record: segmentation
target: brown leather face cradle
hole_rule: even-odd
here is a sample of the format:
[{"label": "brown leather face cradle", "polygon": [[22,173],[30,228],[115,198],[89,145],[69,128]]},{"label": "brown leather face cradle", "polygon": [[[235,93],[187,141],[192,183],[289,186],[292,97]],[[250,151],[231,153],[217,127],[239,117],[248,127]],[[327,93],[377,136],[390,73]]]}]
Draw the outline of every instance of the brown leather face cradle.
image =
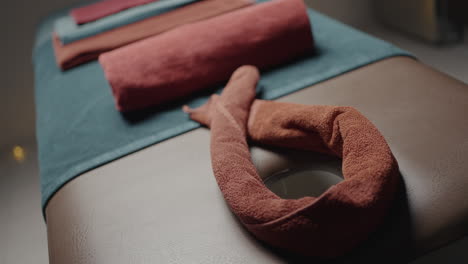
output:
[{"label": "brown leather face cradle", "polygon": [[[230,213],[212,174],[209,149],[210,130],[202,128],[150,147],[88,172],[67,184],[53,197],[46,208],[50,257],[50,263],[280,263],[296,261],[295,256],[286,255],[261,244],[242,228],[236,217]],[[409,58],[392,58],[378,62],[284,97],[278,101],[303,104],[352,106],[365,115],[383,134],[399,164],[404,183],[400,194],[384,223],[364,244],[335,262],[346,263],[354,260],[363,263],[400,262],[440,246],[466,234],[468,225],[468,200],[466,190],[468,183],[466,158],[468,154],[468,120],[465,116],[468,111],[468,86]],[[284,150],[269,151],[255,147],[251,149],[253,161],[259,174],[263,179],[288,168],[293,168],[304,160],[309,163],[320,158],[312,154],[304,158],[304,153]]]}]

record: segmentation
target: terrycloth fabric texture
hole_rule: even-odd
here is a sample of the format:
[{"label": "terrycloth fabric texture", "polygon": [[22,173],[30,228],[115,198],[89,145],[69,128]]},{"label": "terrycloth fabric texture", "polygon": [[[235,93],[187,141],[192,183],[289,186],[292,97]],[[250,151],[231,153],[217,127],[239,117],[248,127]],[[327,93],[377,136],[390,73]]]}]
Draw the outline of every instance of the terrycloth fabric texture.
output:
[{"label": "terrycloth fabric texture", "polygon": [[76,24],[82,24],[94,21],[112,14],[117,13],[121,11],[129,8],[154,2],[160,0],[104,0],[92,4],[77,8],[71,10],[70,14],[73,18]]},{"label": "terrycloth fabric texture", "polygon": [[56,34],[53,35],[53,40],[54,48],[57,64],[64,70],[74,67],[83,63],[97,59],[101,53],[112,50],[136,41],[170,30],[179,26],[212,17],[250,5],[255,1],[251,0],[232,0],[228,1],[222,0],[204,0],[188,5],[179,8],[138,22],[127,25],[64,45],[60,41]]},{"label": "terrycloth fabric texture", "polygon": [[[185,107],[192,119],[211,128],[211,153],[213,172],[226,201],[243,225],[259,239],[273,246],[309,256],[326,257],[334,257],[344,254],[364,240],[381,223],[394,196],[399,178],[398,166],[385,140],[374,125],[356,110],[350,107],[318,106],[310,106],[259,100],[254,102],[256,85],[259,79],[258,69],[250,66],[244,66],[236,71],[220,96],[214,95],[206,105],[194,110]],[[269,190],[263,183],[250,157],[247,137],[260,144],[323,152],[343,158],[343,170],[344,180],[329,189],[319,197],[306,197],[299,199],[282,199]]]},{"label": "terrycloth fabric texture", "polygon": [[173,10],[182,6],[190,4],[199,0],[159,0],[159,1],[139,6],[116,13],[95,21],[81,25],[77,25],[74,20],[70,15],[65,15],[55,21],[54,30],[60,40],[61,43],[65,45],[73,42],[82,39],[126,25],[157,15]]},{"label": "terrycloth fabric texture", "polygon": [[252,64],[262,69],[266,69],[288,62],[300,56],[313,53],[313,41],[311,29],[303,0],[275,0],[242,9],[220,16],[181,27],[167,33],[144,40],[101,55],[99,59],[114,94],[117,110],[122,111],[135,110],[168,102],[188,95],[227,80],[235,69],[244,64]]},{"label": "terrycloth fabric texture", "polygon": [[[175,103],[130,116],[122,116],[115,108],[112,93],[99,64],[94,61],[63,72],[56,65],[51,40],[51,36],[55,19],[69,12],[65,10],[48,17],[39,27],[33,53],[34,58],[35,86],[36,127],[43,209],[56,191],[69,181],[87,171],[150,145],[166,140],[199,127],[198,123],[189,119],[180,109],[183,104],[194,106],[204,103],[209,95],[200,93]],[[313,27],[316,52],[313,56],[304,57],[288,64],[263,72],[260,82],[262,89],[261,98],[272,100],[370,63],[389,57],[410,54],[390,44],[377,39],[327,17],[313,10],[308,10],[309,18]],[[217,92],[219,87],[213,87]]]}]

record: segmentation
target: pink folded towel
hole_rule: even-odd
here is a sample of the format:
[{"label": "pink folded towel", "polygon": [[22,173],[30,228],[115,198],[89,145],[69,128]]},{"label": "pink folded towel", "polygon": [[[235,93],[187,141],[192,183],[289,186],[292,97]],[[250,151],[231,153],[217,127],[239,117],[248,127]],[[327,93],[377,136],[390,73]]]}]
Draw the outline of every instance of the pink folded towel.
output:
[{"label": "pink folded towel", "polygon": [[99,59],[113,92],[118,110],[129,111],[167,102],[213,86],[227,80],[232,72],[241,65],[248,64],[264,69],[285,63],[295,58],[311,53],[313,49],[313,39],[309,20],[303,0],[276,0],[236,10],[227,14],[180,27],[166,33],[143,40],[101,55]]},{"label": "pink folded towel", "polygon": [[[384,138],[373,124],[356,110],[350,107],[303,105],[259,100],[255,100],[255,88],[259,79],[258,69],[246,65],[234,73],[221,96],[214,95],[207,104],[194,110],[184,107],[192,119],[208,126],[211,130],[211,156],[214,175],[227,203],[243,225],[259,239],[273,246],[304,255],[329,258],[339,256],[349,251],[367,238],[382,222],[395,195],[400,177],[397,163]],[[264,184],[251,160],[247,138],[261,144],[328,153],[342,158],[343,181],[333,186],[318,197],[305,197],[298,199],[282,199],[268,189]]]},{"label": "pink folded towel", "polygon": [[106,0],[104,1],[100,1],[96,3],[73,9],[70,14],[73,18],[77,24],[82,24],[94,21],[129,8],[153,2],[160,0]]}]

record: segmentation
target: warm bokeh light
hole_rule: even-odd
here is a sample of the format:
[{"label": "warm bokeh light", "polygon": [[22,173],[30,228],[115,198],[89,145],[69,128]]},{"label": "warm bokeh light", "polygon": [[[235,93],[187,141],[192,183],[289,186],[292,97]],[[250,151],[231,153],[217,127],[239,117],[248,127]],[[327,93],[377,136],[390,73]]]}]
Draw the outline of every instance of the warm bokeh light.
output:
[{"label": "warm bokeh light", "polygon": [[24,148],[20,146],[14,146],[12,150],[12,154],[14,159],[18,162],[23,162],[25,160],[26,156],[26,152]]}]

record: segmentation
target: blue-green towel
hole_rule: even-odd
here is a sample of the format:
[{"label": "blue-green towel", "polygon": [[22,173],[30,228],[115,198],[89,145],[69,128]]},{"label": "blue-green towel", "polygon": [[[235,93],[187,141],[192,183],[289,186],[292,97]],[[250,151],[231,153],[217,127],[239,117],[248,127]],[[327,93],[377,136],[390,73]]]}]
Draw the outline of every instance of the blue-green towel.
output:
[{"label": "blue-green towel", "polygon": [[164,13],[199,0],[161,0],[158,1],[139,6],[134,7],[105,17],[92,22],[81,25],[77,25],[72,17],[67,13],[55,21],[54,30],[63,44],[66,44],[85,38],[123,26],[157,15]]},{"label": "blue-green towel", "polygon": [[[180,102],[148,111],[132,117],[124,116],[116,110],[110,88],[98,63],[94,62],[63,72],[56,66],[50,37],[53,26],[54,18],[62,16],[63,12],[47,19],[39,29],[34,54],[37,124],[37,133],[42,193],[42,204],[44,208],[52,195],[64,184],[80,174],[143,148],[200,127],[198,123],[192,121],[180,110],[183,104],[194,106],[204,103],[210,92],[199,94]],[[314,56],[305,57],[290,64],[262,73],[260,84],[262,88],[261,99],[274,99],[336,76],[365,65],[392,56],[410,54],[388,43],[370,36],[340,23],[312,10],[308,10],[318,51]]]}]

